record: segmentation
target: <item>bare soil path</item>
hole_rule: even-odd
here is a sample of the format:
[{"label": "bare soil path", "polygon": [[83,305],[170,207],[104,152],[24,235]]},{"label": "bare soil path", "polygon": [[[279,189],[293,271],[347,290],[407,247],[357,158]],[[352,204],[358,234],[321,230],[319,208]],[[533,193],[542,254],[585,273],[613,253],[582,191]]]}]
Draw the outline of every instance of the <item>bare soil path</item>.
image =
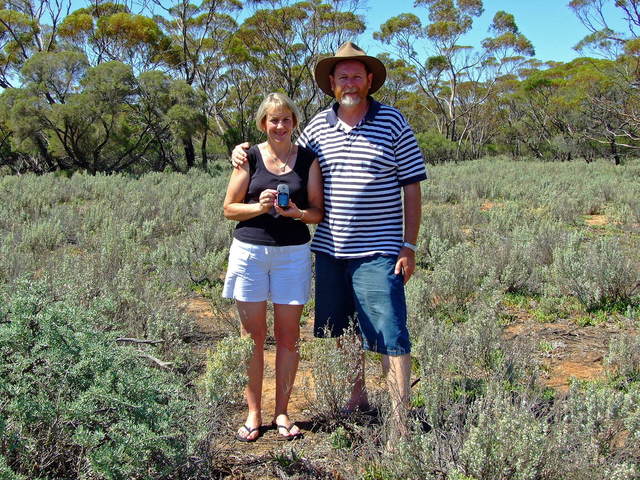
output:
[{"label": "bare soil path", "polygon": [[[200,297],[195,297],[188,300],[185,306],[186,312],[193,316],[196,321],[200,335],[211,338],[213,345],[213,340],[232,331],[231,323],[237,325],[238,321],[235,317],[235,313],[231,311],[229,318],[222,321],[211,309],[211,304],[207,299]],[[309,410],[309,401],[302,386],[311,381],[310,368],[308,362],[301,360],[294,388],[292,392],[289,404],[289,417],[296,422],[304,432],[305,438],[295,443],[313,441],[314,432],[310,430],[311,426],[311,414]],[[268,340],[265,346],[265,365],[263,387],[263,427],[270,426],[275,406],[275,343]],[[289,443],[281,440],[274,428],[265,429],[260,441],[247,443],[233,442],[232,446],[241,455],[252,455],[259,456],[272,454],[274,450],[279,449]],[[312,324],[306,323],[301,326],[301,342],[306,342],[313,338]],[[233,423],[237,427],[243,424],[245,412],[241,412]],[[201,343],[205,352],[208,346],[206,341]],[[229,432],[229,436],[233,439],[235,429]]]}]

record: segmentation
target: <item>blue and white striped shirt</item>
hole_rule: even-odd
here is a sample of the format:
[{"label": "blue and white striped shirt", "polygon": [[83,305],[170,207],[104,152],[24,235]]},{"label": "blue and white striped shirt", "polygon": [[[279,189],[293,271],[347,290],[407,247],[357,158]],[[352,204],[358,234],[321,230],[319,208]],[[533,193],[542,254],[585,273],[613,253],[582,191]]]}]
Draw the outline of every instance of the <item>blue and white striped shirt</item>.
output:
[{"label": "blue and white striped shirt", "polygon": [[297,142],[313,151],[318,157],[324,183],[324,216],[315,233],[311,247],[313,251],[327,253],[337,258],[361,257],[379,253],[397,255],[403,242],[403,209],[400,187],[427,179],[424,161],[414,135],[405,119],[397,109],[377,102],[369,97],[370,107],[362,121],[347,133],[337,116],[338,103],[315,116],[303,131]]}]

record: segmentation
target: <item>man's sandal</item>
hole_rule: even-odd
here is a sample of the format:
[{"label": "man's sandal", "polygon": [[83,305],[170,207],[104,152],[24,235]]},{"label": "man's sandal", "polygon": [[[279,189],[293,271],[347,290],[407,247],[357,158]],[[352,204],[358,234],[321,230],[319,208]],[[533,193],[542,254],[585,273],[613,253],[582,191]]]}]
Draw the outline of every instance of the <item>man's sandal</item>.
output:
[{"label": "man's sandal", "polygon": [[[260,426],[252,428],[248,426],[245,424],[240,428],[246,430],[247,434],[247,435],[243,437],[238,432],[236,435],[236,439],[241,442],[253,442],[257,440],[260,436]],[[254,431],[258,431],[258,435],[254,438],[248,438]]]},{"label": "man's sandal", "polygon": [[362,405],[357,405],[354,407],[350,407],[344,406],[340,411],[340,415],[343,417],[349,417],[353,415],[358,414],[370,416],[375,416],[377,412],[375,408],[368,403]]}]

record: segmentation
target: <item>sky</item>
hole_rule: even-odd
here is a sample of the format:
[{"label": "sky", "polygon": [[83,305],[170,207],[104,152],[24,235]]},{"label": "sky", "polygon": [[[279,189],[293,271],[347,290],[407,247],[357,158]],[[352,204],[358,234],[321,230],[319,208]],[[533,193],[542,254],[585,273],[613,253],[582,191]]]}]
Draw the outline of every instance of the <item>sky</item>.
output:
[{"label": "sky", "polygon": [[[513,14],[520,31],[531,41],[536,51],[535,58],[544,61],[558,61],[567,62],[580,56],[572,47],[580,41],[588,32],[575,15],[567,6],[570,0],[484,0],[484,13],[480,18],[474,19],[474,27],[466,39],[466,44],[476,47],[480,45],[481,40],[489,35],[488,27],[496,12],[502,10]],[[373,33],[388,19],[402,13],[414,13],[425,23],[427,19],[427,11],[424,7],[413,8],[414,0],[368,0],[368,9],[364,14],[368,29],[358,40],[359,46],[369,53],[377,54],[385,51],[392,53],[388,48],[373,39]],[[620,14],[611,6],[611,19],[619,20]]]}]

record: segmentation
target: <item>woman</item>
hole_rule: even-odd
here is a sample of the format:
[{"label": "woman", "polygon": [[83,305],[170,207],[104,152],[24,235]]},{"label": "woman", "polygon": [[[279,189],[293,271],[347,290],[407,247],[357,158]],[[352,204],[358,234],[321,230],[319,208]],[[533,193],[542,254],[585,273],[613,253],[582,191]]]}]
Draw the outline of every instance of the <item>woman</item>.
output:
[{"label": "woman", "polygon": [[[273,422],[282,438],[289,440],[299,437],[301,432],[288,416],[287,408],[298,365],[299,322],[304,304],[308,300],[311,278],[310,235],[307,223],[318,224],[323,215],[322,183],[319,165],[311,151],[292,144],[291,133],[299,124],[299,113],[292,101],[285,94],[271,93],[263,101],[256,114],[256,127],[267,135],[266,142],[252,146],[248,153],[249,161],[232,172],[224,203],[224,214],[226,218],[239,221],[234,233],[223,296],[236,299],[243,335],[250,335],[254,343],[253,354],[248,366],[248,384],[246,390],[248,412],[246,423],[237,431],[237,439],[244,442],[256,441],[260,434],[264,343],[267,333],[266,313],[268,299],[274,303],[274,333],[276,341],[276,403]],[[280,207],[276,201],[281,183],[287,185],[290,199]]]}]

